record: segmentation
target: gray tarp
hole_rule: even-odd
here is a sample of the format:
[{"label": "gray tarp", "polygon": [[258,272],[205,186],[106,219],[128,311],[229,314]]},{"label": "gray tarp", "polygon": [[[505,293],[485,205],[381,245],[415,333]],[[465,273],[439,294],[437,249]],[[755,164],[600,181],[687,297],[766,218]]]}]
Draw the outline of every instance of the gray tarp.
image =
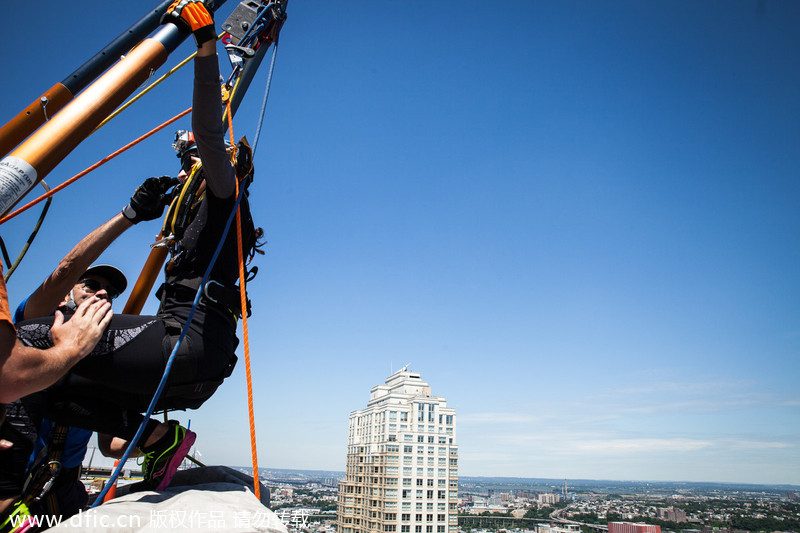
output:
[{"label": "gray tarp", "polygon": [[[253,495],[252,478],[226,467],[206,467],[179,471],[167,490],[160,492],[146,491],[127,494],[129,487],[119,487],[116,498],[92,510],[78,514],[47,531],[53,532],[76,531],[95,533],[139,533],[184,531],[203,532],[252,532],[287,533],[287,529],[274,514]],[[269,503],[269,492],[261,485],[262,502]]]}]

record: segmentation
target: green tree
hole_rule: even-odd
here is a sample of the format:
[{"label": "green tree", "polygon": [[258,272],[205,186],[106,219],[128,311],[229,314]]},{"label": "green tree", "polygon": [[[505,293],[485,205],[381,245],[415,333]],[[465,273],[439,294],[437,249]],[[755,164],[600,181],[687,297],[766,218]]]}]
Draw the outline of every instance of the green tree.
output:
[{"label": "green tree", "polygon": [[528,510],[524,516],[524,518],[537,519],[548,519],[550,514],[554,511],[554,507],[544,506],[539,508],[533,507]]}]

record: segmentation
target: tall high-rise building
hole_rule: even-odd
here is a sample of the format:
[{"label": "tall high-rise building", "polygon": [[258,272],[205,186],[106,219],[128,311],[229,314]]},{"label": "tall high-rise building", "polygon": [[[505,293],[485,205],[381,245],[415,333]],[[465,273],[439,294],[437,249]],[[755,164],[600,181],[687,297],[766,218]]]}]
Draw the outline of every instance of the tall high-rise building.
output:
[{"label": "tall high-rise building", "polygon": [[447,405],[444,397],[431,395],[431,387],[415,372],[409,372],[407,366],[388,377],[384,384],[372,387],[367,408],[351,412],[349,423],[348,447],[345,480],[339,483],[337,533],[457,533],[458,465],[455,410]]}]

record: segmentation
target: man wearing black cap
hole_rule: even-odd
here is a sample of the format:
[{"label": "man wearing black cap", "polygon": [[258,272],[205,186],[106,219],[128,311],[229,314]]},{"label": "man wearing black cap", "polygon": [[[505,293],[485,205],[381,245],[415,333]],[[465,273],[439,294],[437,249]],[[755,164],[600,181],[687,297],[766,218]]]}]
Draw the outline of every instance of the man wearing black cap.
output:
[{"label": "man wearing black cap", "polygon": [[[139,221],[151,220],[161,215],[165,202],[165,192],[176,180],[167,176],[159,178],[149,178],[134,193],[129,204],[120,213],[85,237],[67,253],[55,269],[33,293],[20,303],[14,315],[14,322],[18,323],[40,317],[52,316],[58,311],[70,318],[84,301],[97,299],[111,301],[125,291],[127,284],[126,276],[116,267],[104,264],[90,266],[113,241]],[[5,423],[0,424],[0,513],[21,492],[25,477],[26,466],[33,450],[35,456],[43,446],[49,446],[52,423],[46,418],[42,419],[42,397],[35,393],[9,404]],[[70,427],[64,438],[60,453],[61,471],[51,488],[61,507],[60,512],[67,516],[81,508],[86,502],[87,495],[77,477],[92,431]],[[104,455],[119,457],[124,452],[125,440],[112,441],[110,436],[98,435],[98,444]],[[0,530],[3,521],[0,515]]]},{"label": "man wearing black cap", "polygon": [[[66,516],[73,514],[87,504],[88,496],[79,478],[80,468],[93,432],[78,428],[66,428],[55,430],[51,421],[45,418],[38,427],[28,410],[39,408],[21,400],[9,404],[9,419],[0,429],[0,448],[4,454],[0,476],[0,511],[22,490],[25,468],[32,449],[35,469],[40,462],[48,463],[53,452],[52,436],[55,431],[66,431],[58,450],[61,467],[49,492],[58,504],[60,513]],[[84,301],[95,298],[111,301],[121,294],[127,288],[127,279],[119,269],[110,265],[96,265],[86,269],[84,264],[95,259],[87,236],[59,263],[59,267],[27,298],[21,302],[15,313],[14,322],[54,314],[57,310],[70,317]],[[97,437],[101,450],[105,455],[110,455],[111,437]],[[39,457],[45,447],[49,448],[49,453]],[[71,287],[65,295],[64,287],[71,283]]]},{"label": "man wearing black cap", "polygon": [[[58,309],[68,312],[74,311],[82,301],[94,295],[102,299],[113,300],[121,294],[127,288],[127,280],[123,273],[115,267],[110,265],[96,265],[87,269],[80,275],[76,276],[71,267],[56,270],[34,293],[20,303],[13,318],[15,322],[52,314]],[[76,277],[71,288],[66,294],[58,290],[65,284]],[[58,277],[63,278],[59,283]]]}]

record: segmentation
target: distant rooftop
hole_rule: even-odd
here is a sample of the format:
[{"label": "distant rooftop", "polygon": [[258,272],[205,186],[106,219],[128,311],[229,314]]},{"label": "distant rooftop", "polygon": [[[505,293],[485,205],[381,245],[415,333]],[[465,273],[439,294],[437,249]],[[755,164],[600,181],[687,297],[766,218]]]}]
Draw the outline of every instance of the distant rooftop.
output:
[{"label": "distant rooftop", "polygon": [[405,365],[387,378],[384,385],[377,385],[371,389],[369,405],[372,405],[392,398],[405,399],[418,396],[431,397],[431,388],[427,382],[422,381],[420,373],[407,370],[409,365]]}]

